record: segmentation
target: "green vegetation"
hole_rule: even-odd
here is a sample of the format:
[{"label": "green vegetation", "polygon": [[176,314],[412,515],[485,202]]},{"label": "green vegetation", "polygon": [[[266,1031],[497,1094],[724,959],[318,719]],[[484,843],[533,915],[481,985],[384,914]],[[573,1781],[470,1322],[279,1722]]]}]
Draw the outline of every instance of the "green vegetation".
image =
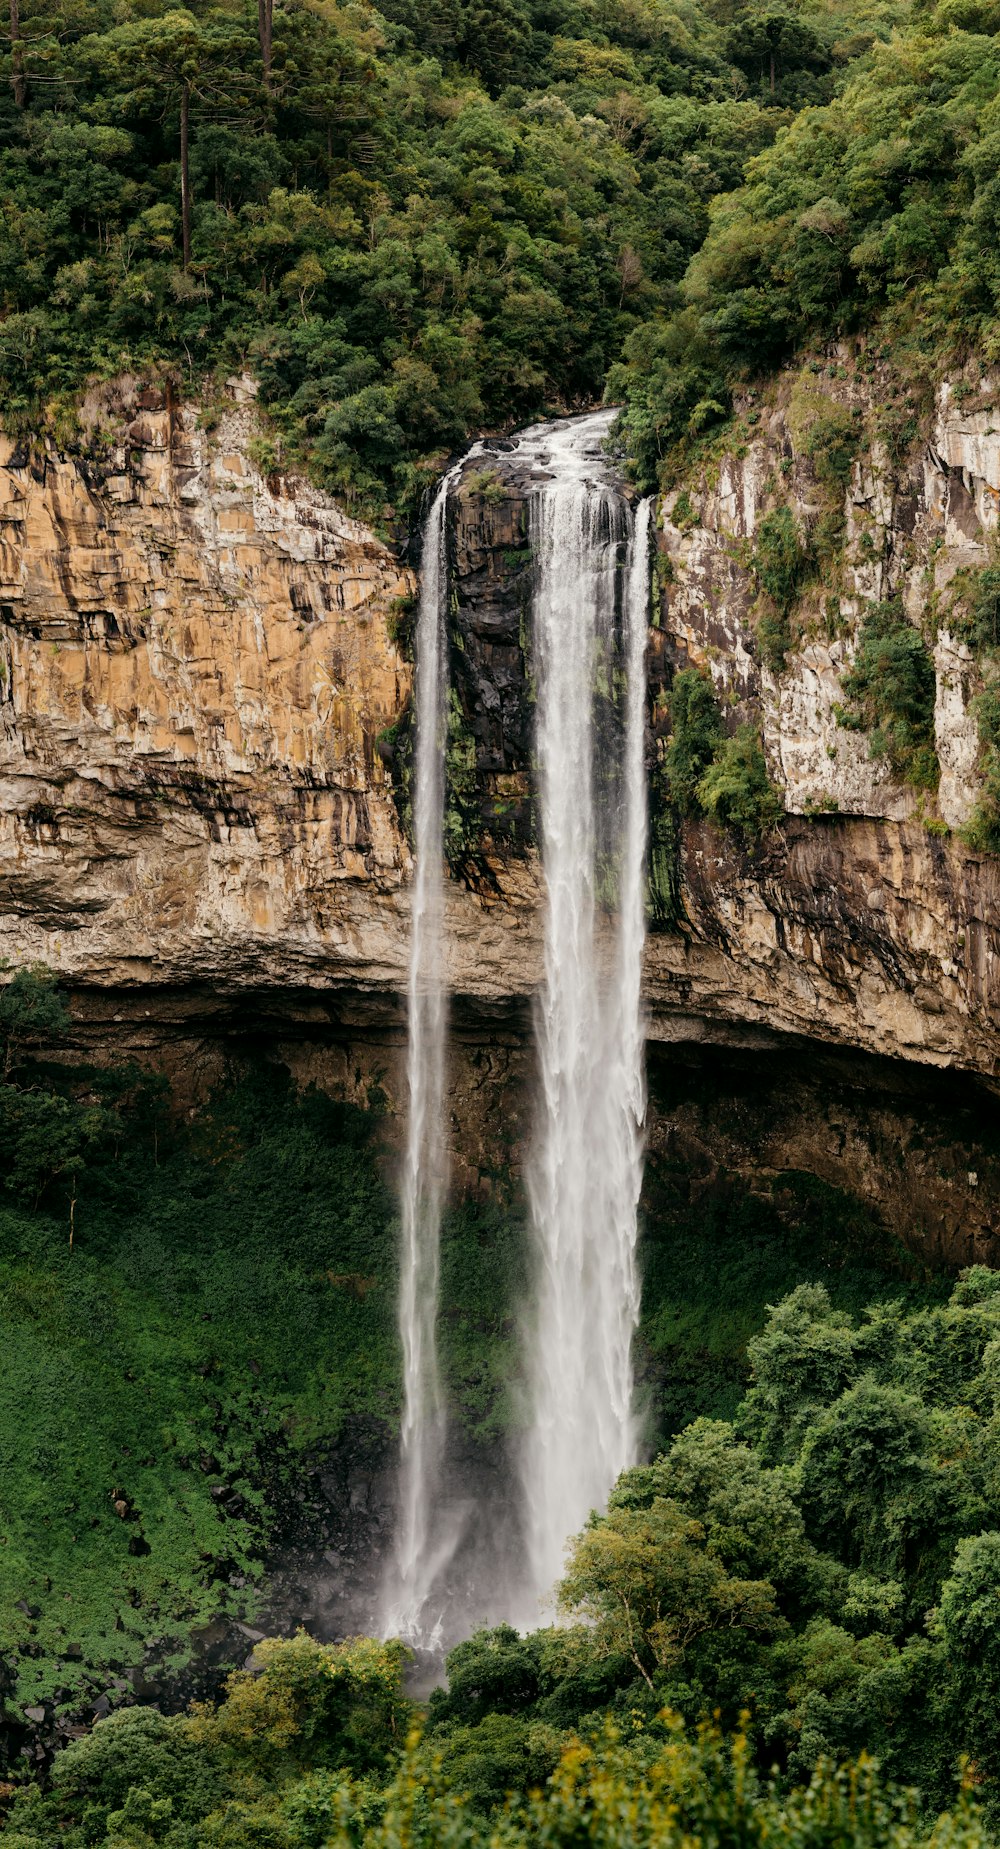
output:
[{"label": "green vegetation", "polygon": [[[253,1624],[266,1590],[264,1567],[308,1466],[366,1420],[390,1438],[398,1412],[399,1368],[395,1327],[395,1206],[384,1177],[376,1087],[369,1112],[335,1103],[313,1088],[297,1094],[283,1068],[256,1064],[192,1118],[178,1113],[162,1083],[129,1067],[104,1071],[42,1059],[34,1039],[64,1032],[65,1002],[47,971],[21,971],[0,995],[0,1036],[10,1089],[77,1124],[99,1109],[103,1128],[71,1173],[52,1142],[48,1172],[21,1192],[19,1143],[5,1130],[0,1150],[0,1669],[6,1664],[11,1710],[54,1698],[62,1708],[86,1707],[149,1661],[168,1679],[189,1664],[196,1634],[219,1618]],[[897,1262],[866,1218],[854,1236],[855,1205],[786,1178],[774,1200],[758,1200],[739,1185],[692,1206],[686,1174],[650,1165],[647,1183],[641,1362],[651,1435],[661,1442],[698,1413],[731,1414],[745,1381],[747,1343],[790,1280],[830,1281],[844,1302],[842,1271],[862,1295],[885,1293]],[[509,1174],[498,1172],[490,1201],[462,1203],[446,1216],[442,1254],[442,1347],[449,1397],[473,1444],[500,1443],[516,1418],[516,1307],[525,1287],[524,1206]]]},{"label": "green vegetation", "polygon": [[[505,1766],[504,1745],[524,1723],[511,1713],[483,1713],[484,1699],[527,1706],[541,1679],[554,1679],[536,1645],[506,1629],[482,1635],[450,1659],[454,1707],[477,1714],[475,1722],[450,1731],[478,1737],[479,1752],[465,1758],[438,1747],[441,1725],[401,1746],[408,1705],[401,1690],[399,1649],[364,1642],[323,1649],[304,1637],[260,1646],[258,1675],[235,1674],[220,1707],[170,1719],[142,1709],[116,1715],[59,1756],[49,1793],[16,1800],[7,1841],[16,1849],[145,1849],[156,1844],[179,1849],[357,1849],[511,1849],[531,1844],[670,1849],[705,1841],[787,1849],[826,1849],[832,1843],[875,1849],[978,1849],[990,1839],[967,1792],[932,1827],[921,1818],[915,1795],[886,1785],[869,1761],[841,1770],[821,1762],[806,1785],[788,1791],[758,1776],[745,1732],[727,1739],[715,1724],[691,1732],[669,1711],[647,1721],[637,1711],[615,1724],[595,1716],[580,1732],[534,1724],[535,1746],[520,1758],[517,1793],[491,1810],[468,1774]],[[522,1774],[538,1769],[537,1786],[526,1793]]]},{"label": "green vegetation", "polygon": [[[700,814],[733,831],[745,842],[753,842],[776,823],[783,812],[780,796],[770,780],[759,733],[753,725],[743,724],[732,737],[725,736],[719,705],[710,679],[698,669],[690,668],[675,674],[670,695],[670,736],[661,754],[654,779],[652,810],[652,875],[665,892],[671,889],[662,863],[671,851],[675,860],[680,847],[677,819]],[[666,811],[672,816],[669,832],[661,824]]]},{"label": "green vegetation", "polygon": [[[996,12],[990,5],[943,0],[886,43],[871,44],[831,102],[804,108],[749,168],[745,184],[714,203],[707,237],[682,278],[674,311],[646,321],[626,338],[625,361],[611,370],[611,391],[627,399],[626,431],[642,480],[672,480],[684,452],[707,426],[729,415],[733,392],[808,342],[875,327],[888,342],[910,349],[919,395],[936,369],[975,348],[987,366],[997,355],[997,170],[1000,75]],[[899,463],[919,431],[919,396],[896,383],[878,429],[892,462]],[[828,465],[835,473],[847,465],[840,440]]]},{"label": "green vegetation", "polygon": [[745,842],[753,841],[775,825],[783,813],[783,803],[769,776],[759,731],[753,724],[741,725],[734,735],[724,741],[698,785],[698,800],[705,814],[713,820],[737,833]]},{"label": "green vegetation", "polygon": [[468,0],[391,0],[379,11],[362,0],[262,0],[256,19],[239,0],[172,8],[160,0],[124,13],[108,0],[22,0],[1,55],[0,388],[8,430],[74,442],[82,420],[91,443],[115,417],[116,396],[78,408],[88,382],[153,373],[176,395],[246,369],[256,376],[272,427],[260,450],[261,467],[306,463],[325,487],[374,514],[412,511],[443,455],[476,428],[522,422],[546,408],[595,400],[628,331],[670,297],[707,227],[709,198],[739,180],[747,160],[770,142],[794,98],[829,94],[831,55],[811,30],[788,19],[770,85],[770,55],[693,0],[600,1],[504,0],[499,11]]},{"label": "green vegetation", "polygon": [[978,852],[1000,854],[1000,687],[991,681],[974,702],[980,748],[979,767],[982,783],[974,811],[963,833],[966,843]]},{"label": "green vegetation", "polygon": [[629,1470],[576,1542],[560,1593],[565,1625],[521,1636],[507,1626],[476,1634],[449,1656],[447,1689],[435,1691],[422,1718],[402,1694],[403,1652],[394,1644],[317,1645],[304,1637],[258,1645],[253,1668],[231,1676],[224,1700],[172,1718],[141,1708],[116,1714],[58,1755],[49,1792],[32,1787],[15,1796],[8,1834],[13,1849],[226,1845],[226,1849],[346,1849],[346,1845],[505,1844],[683,1845],[692,1841],[803,1845],[986,1845],[1000,1804],[996,1717],[1000,1535],[988,1525],[995,1515],[1000,1277],[974,1267],[942,1301],[921,1307],[886,1300],[851,1316],[819,1285],[801,1285],[776,1306],[750,1348],[751,1381],[734,1420],[696,1418],[652,1464]]},{"label": "green vegetation", "polygon": [[445,761],[444,851],[452,871],[461,870],[474,854],[480,842],[483,820],[480,808],[475,743],[454,687],[450,687],[448,695],[447,730]]},{"label": "green vegetation", "polygon": [[835,1307],[823,1286],[801,1286],[779,1303],[750,1347],[752,1380],[733,1423],[702,1418],[687,1426],[655,1464],[624,1473],[604,1518],[593,1520],[577,1544],[560,1597],[571,1627],[518,1642],[488,1635],[465,1645],[448,1694],[431,1700],[431,1735],[447,1760],[452,1728],[484,1729],[500,1709],[527,1725],[576,1726],[598,1709],[650,1721],[664,1703],[689,1720],[717,1711],[725,1727],[749,1710],[752,1755],[762,1770],[775,1764],[790,1781],[807,1777],[819,1754],[839,1759],[865,1748],[877,1754],[886,1773],[917,1784],[929,1812],[953,1800],[960,1754],[967,1754],[991,1817],[1000,1809],[993,1664],[998,1611],[994,1582],[1000,1538],[993,1530],[997,1457],[995,1350],[1000,1323],[1000,1278],[975,1268],[941,1301],[922,1308],[884,1301],[855,1316]]},{"label": "green vegetation", "polygon": [[662,762],[672,805],[681,816],[691,815],[697,811],[699,784],[722,741],[723,731],[720,711],[710,678],[694,667],[676,673],[670,692],[670,734]]},{"label": "green vegetation", "polygon": [[808,565],[808,553],[801,540],[791,508],[784,506],[767,515],[760,523],[756,533],[752,556],[752,567],[760,588],[771,604],[758,617],[757,634],[762,656],[767,666],[776,674],[781,672],[792,641],[789,618]]},{"label": "green vegetation", "polygon": [[967,632],[967,638],[974,649],[979,653],[995,651],[1000,647],[1000,565],[989,565],[977,574],[972,598],[971,619]]},{"label": "green vegetation", "polygon": [[[282,1072],[269,1069],[228,1093],[186,1133],[158,1107],[118,1105],[118,1141],[104,1141],[77,1176],[74,1246],[69,1245],[70,1181],[56,1166],[37,1210],[10,1200],[0,1210],[0,1301],[3,1326],[3,1416],[0,1431],[0,1627],[6,1652],[14,1653],[22,1702],[89,1686],[91,1674],[140,1663],[153,1645],[167,1665],[184,1660],[192,1630],[220,1614],[248,1617],[277,1507],[311,1443],[336,1432],[351,1410],[375,1408],[392,1417],[398,1389],[393,1322],[392,1208],[371,1141],[372,1120],[310,1092],[298,1100]],[[34,1070],[32,1097],[79,1112],[102,1075],[71,1069],[61,1078]],[[7,1185],[17,1181],[17,1156],[3,1145]]]},{"label": "green vegetation", "polygon": [[[658,1449],[698,1416],[733,1419],[748,1382],[748,1346],[792,1281],[822,1285],[837,1309],[858,1315],[870,1301],[891,1299],[910,1309],[934,1304],[947,1294],[947,1280],[927,1276],[918,1262],[890,1238],[860,1202],[805,1173],[784,1172],[753,1192],[724,1170],[707,1189],[694,1188],[688,1164],[650,1154],[647,1158],[640,1262],[644,1294],[637,1349],[648,1445]],[[650,1085],[660,1116],[698,1099],[704,1086],[716,1097],[719,1078],[686,1070],[663,1089],[663,1074],[653,1070]]]},{"label": "green vegetation", "polygon": [[[21,1702],[105,1690],[108,1674],[154,1657],[170,1671],[188,1660],[192,1632],[220,1615],[251,1620],[258,1602],[261,1563],[308,1456],[332,1443],[352,1414],[374,1416],[391,1432],[398,1411],[399,1369],[395,1328],[395,1206],[382,1172],[378,1114],[336,1104],[314,1089],[297,1096],[284,1069],[263,1065],[220,1096],[186,1129],[167,1108],[162,1086],[128,1075],[34,1066],[14,1068],[41,1113],[91,1116],[95,1093],[116,1097],[113,1134],[87,1145],[87,1163],[67,1174],[55,1143],[41,1203],[21,1201],[21,1146],[4,1135],[2,1169],[10,1194],[0,1205],[0,1313],[3,1359],[0,1457],[0,1631]],[[504,1428],[513,1363],[510,1309],[523,1288],[523,1227],[517,1214],[467,1203],[447,1217],[443,1251],[443,1359],[452,1394],[471,1433],[486,1443]],[[49,979],[40,979],[45,999],[58,997]]]},{"label": "green vegetation", "polygon": [[834,495],[842,506],[843,497],[850,480],[860,441],[859,413],[852,413],[831,403],[811,424],[805,442],[805,451],[812,461],[818,480]]},{"label": "green vegetation", "polygon": [[935,790],[940,772],[934,742],[935,673],[932,656],[921,634],[908,622],[898,601],[877,605],[865,615],[860,631],[854,663],[842,682],[848,705],[837,710],[838,722],[849,729],[869,731],[871,756],[887,758],[895,775],[918,790]]}]

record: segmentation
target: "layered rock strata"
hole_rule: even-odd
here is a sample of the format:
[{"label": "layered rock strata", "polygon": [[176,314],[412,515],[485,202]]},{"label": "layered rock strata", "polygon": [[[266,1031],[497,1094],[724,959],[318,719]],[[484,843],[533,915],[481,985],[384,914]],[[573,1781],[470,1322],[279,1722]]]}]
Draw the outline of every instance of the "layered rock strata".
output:
[{"label": "layered rock strata", "polygon": [[[0,953],[51,964],[73,985],[79,1049],[168,1050],[192,1094],[219,1075],[227,1046],[280,1048],[296,1069],[361,1097],[376,1083],[398,1102],[411,862],[403,824],[411,666],[399,642],[415,580],[393,551],[305,482],[261,473],[251,388],[237,381],[215,421],[159,392],[122,386],[72,453],[5,445],[0,453],[0,783]],[[991,560],[1000,494],[1000,420],[990,393],[943,389],[918,445],[893,465],[877,441],[860,444],[843,497],[836,581],[807,585],[784,670],[763,663],[753,549],[763,518],[786,505],[804,531],[827,508],[809,432],[831,408],[870,417],[881,385],[844,350],[818,375],[787,374],[767,402],[745,407],[738,445],[705,465],[659,510],[657,587],[650,638],[650,760],[664,734],[666,690],[676,669],[695,662],[712,675],[728,724],[758,720],[787,817],[753,850],[701,822],[687,825],[679,847],[677,920],[647,945],[646,997],[653,1040],[777,1050],[805,1043],[996,1079],[1000,1060],[997,969],[1000,863],[966,848],[956,830],[976,803],[978,744],[973,706],[983,669],[948,622],[965,579]],[[449,893],[449,972],[462,1055],[453,1106],[457,1174],[477,1187],[490,1167],[489,1138],[461,1141],[486,1096],[512,1098],[526,1071],[522,1049],[540,969],[539,884],[533,841],[530,485],[506,442],[467,464],[452,504],[450,796],[458,841]],[[865,609],[893,595],[933,639],[940,788],[932,799],[899,785],[864,735],[839,726],[836,709]]]}]

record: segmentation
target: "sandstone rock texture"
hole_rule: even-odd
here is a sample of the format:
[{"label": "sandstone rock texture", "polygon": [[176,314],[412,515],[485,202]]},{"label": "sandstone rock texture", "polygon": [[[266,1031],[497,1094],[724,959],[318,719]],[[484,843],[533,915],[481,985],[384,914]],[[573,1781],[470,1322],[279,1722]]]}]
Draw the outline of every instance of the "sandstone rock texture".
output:
[{"label": "sandstone rock texture", "polygon": [[406,707],[412,672],[389,638],[394,601],[412,592],[412,580],[383,544],[301,481],[264,480],[251,458],[254,424],[251,392],[238,386],[216,427],[204,429],[196,408],[171,406],[158,391],[123,392],[111,425],[75,454],[25,449],[4,439],[0,453],[0,780],[0,948],[9,958],[41,958],[80,983],[136,989],[182,984],[291,986],[347,970],[366,983],[396,980],[402,927],[394,909],[408,860],[376,741]]},{"label": "sandstone rock texture", "polygon": [[[942,387],[929,411],[846,345],[801,372],[789,369],[765,402],[747,400],[734,447],[700,469],[662,504],[660,539],[665,587],[658,648],[670,669],[694,663],[708,670],[733,725],[748,718],[761,724],[769,766],[789,814],[774,835],[751,857],[703,826],[689,830],[682,853],[684,912],[678,936],[651,943],[647,985],[655,1018],[669,1034],[682,1007],[706,1030],[737,1021],[928,1064],[961,1067],[995,1080],[1000,1072],[1000,892],[997,863],[964,847],[959,835],[977,800],[979,743],[973,701],[983,684],[983,667],[955,633],[970,578],[994,560],[1000,494],[1000,392],[990,380]],[[934,797],[901,785],[865,735],[838,724],[837,709],[866,608],[895,597],[933,650],[936,679],[935,732],[942,779]],[[834,555],[805,587],[794,616],[795,638],[781,673],[764,666],[756,632],[762,604],[752,553],[762,519],[788,507],[803,537],[831,518],[838,523]],[[854,419],[859,441],[845,492],[831,494],[816,472],[831,418]],[[885,410],[894,390],[901,396],[895,426]],[[890,442],[902,423],[905,439],[890,460]]]},{"label": "sandstone rock texture", "polygon": [[[347,1089],[383,1072],[379,1056],[351,1062],[350,1032],[368,1032],[396,1086],[406,967],[410,858],[400,814],[412,667],[397,642],[416,581],[394,552],[304,481],[260,473],[252,388],[238,380],[216,417],[123,383],[73,451],[3,445],[0,455],[0,955],[46,960],[72,983],[82,1032],[152,1043],[161,1027],[191,1047],[204,1026],[245,1027],[307,1049],[337,1026]],[[758,1048],[811,1043],[998,1078],[999,863],[966,849],[955,832],[976,802],[978,741],[972,708],[983,670],[948,621],[965,577],[992,559],[1000,500],[1000,416],[992,390],[944,388],[899,461],[878,437],[860,447],[843,500],[836,581],[807,586],[784,673],[761,664],[752,542],[767,511],[789,505],[805,531],[826,509],[809,432],[832,407],[874,416],[882,386],[844,352],[819,373],[785,375],[769,401],[746,409],[739,443],[704,467],[657,511],[660,566],[650,639],[650,753],[654,754],[670,673],[692,661],[709,669],[731,721],[758,717],[788,816],[753,853],[703,824],[687,827],[680,854],[680,919],[648,942],[646,984],[650,1037],[664,1042]],[[526,1031],[540,972],[539,884],[531,798],[530,488],[510,443],[496,440],[465,466],[452,508],[453,800],[478,849],[456,855],[448,900],[455,1024],[483,1045]],[[925,800],[899,784],[835,712],[865,606],[894,593],[934,642],[940,792]]]}]

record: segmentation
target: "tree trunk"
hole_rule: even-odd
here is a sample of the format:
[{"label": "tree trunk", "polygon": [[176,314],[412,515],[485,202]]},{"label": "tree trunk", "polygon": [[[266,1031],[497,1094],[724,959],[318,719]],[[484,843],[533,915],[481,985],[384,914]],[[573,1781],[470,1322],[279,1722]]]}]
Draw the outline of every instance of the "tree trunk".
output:
[{"label": "tree trunk", "polygon": [[776,87],[776,63],[775,54],[772,48],[770,55],[770,93],[773,97]]},{"label": "tree trunk", "polygon": [[190,93],[188,84],[184,82],[181,94],[180,122],[181,191],[183,268],[185,272],[190,268],[191,256],[191,206],[189,164],[189,115]]},{"label": "tree trunk", "polygon": [[26,103],[27,82],[22,65],[22,53],[20,39],[19,0],[10,0],[10,32],[12,65],[11,80],[15,105],[22,110]]},{"label": "tree trunk", "polygon": [[273,0],[258,0],[258,33],[263,66],[265,90],[270,91],[271,79],[273,20]]}]

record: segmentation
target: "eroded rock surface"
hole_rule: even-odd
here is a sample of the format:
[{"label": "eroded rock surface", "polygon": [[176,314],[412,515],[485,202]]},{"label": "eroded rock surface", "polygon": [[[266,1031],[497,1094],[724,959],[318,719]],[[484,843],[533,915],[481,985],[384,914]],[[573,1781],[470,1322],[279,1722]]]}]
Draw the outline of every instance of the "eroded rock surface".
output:
[{"label": "eroded rock surface", "polygon": [[[983,684],[981,666],[948,624],[957,589],[991,561],[1000,495],[1000,410],[993,385],[940,389],[921,439],[892,464],[881,440],[860,443],[842,499],[817,481],[815,432],[830,415],[854,415],[860,432],[877,419],[885,380],[846,348],[830,351],[828,366],[784,374],[767,404],[746,409],[744,443],[664,501],[660,540],[667,564],[661,648],[670,668],[696,664],[709,671],[731,725],[748,718],[761,725],[769,766],[789,816],[753,856],[701,826],[689,829],[683,847],[684,941],[658,939],[650,949],[649,991],[658,1020],[685,997],[695,1019],[752,1022],[922,1062],[962,1066],[993,1078],[998,1070],[997,864],[964,846],[959,834],[977,801],[979,744],[973,701]],[[934,796],[899,783],[885,758],[873,756],[868,735],[839,725],[837,711],[866,609],[897,597],[910,620],[931,640],[936,680],[935,742],[942,778]],[[789,508],[802,534],[824,515],[838,518],[841,533],[830,567],[807,583],[795,615],[795,639],[780,673],[765,666],[757,632],[761,602],[752,553],[763,520],[778,508]]]},{"label": "eroded rock surface", "polygon": [[[118,1043],[145,1054],[168,1042],[186,1075],[218,1076],[216,1046],[254,1034],[306,1073],[361,1097],[374,1082],[399,1106],[410,865],[400,802],[412,668],[396,641],[414,578],[388,547],[306,483],[259,472],[252,395],[241,385],[211,431],[193,408],[125,391],[92,440],[70,455],[5,447],[0,458],[0,636],[4,665],[0,751],[0,950],[11,959],[42,958],[71,980],[82,1048]],[[762,665],[752,543],[766,511],[787,504],[807,524],[819,497],[791,374],[740,446],[659,510],[661,569],[650,639],[650,755],[655,755],[671,673],[693,661],[710,670],[729,723],[758,717],[788,816],[752,851],[703,823],[686,826],[678,855],[678,921],[648,942],[645,987],[652,1039],[764,1049],[806,1042],[997,1079],[1000,863],[965,848],[955,830],[976,802],[978,742],[972,709],[982,670],[948,620],[947,597],[990,558],[1000,489],[1000,420],[989,403],[941,392],[921,455],[892,466],[871,446],[856,460],[845,495],[835,621],[822,582],[808,589],[784,672]],[[456,1175],[478,1187],[482,1168],[461,1142],[460,1124],[510,1089],[507,1051],[527,1033],[540,974],[540,877],[533,843],[530,485],[509,445],[498,441],[465,467],[452,506],[452,793],[477,844],[450,881],[448,942],[455,1025],[488,1059],[454,1102]],[[866,604],[893,592],[917,620],[936,596],[936,733],[943,778],[936,799],[899,786],[863,735],[837,725],[836,706]],[[860,400],[874,385],[840,367],[827,395]]]},{"label": "eroded rock surface", "polygon": [[411,578],[375,537],[301,482],[265,481],[251,459],[253,406],[239,396],[211,434],[201,427],[195,407],[173,408],[152,391],[121,406],[114,433],[80,455],[29,452],[5,441],[0,452],[0,610],[3,654],[0,855],[3,950],[8,956],[40,958],[87,984],[289,983],[353,966],[365,981],[395,980],[401,931],[394,902],[409,863],[376,741],[405,708],[412,672],[388,636],[394,600],[411,592]]}]

